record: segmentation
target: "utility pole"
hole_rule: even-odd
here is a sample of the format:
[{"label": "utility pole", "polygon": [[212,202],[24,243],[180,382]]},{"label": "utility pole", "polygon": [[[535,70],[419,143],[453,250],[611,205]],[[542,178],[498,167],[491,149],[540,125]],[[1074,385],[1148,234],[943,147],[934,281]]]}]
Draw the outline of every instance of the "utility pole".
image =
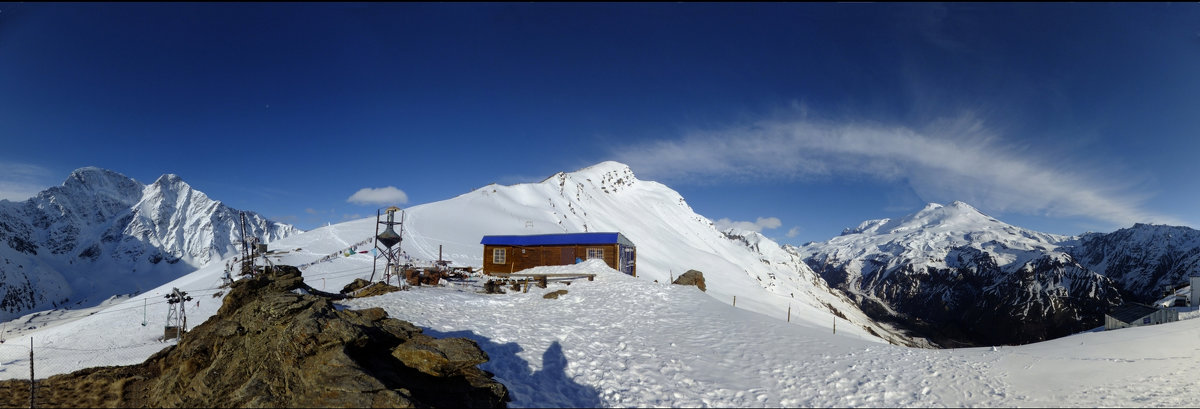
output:
[{"label": "utility pole", "polygon": [[[377,222],[375,228],[375,235],[373,240],[376,244],[373,249],[374,250],[378,251],[379,223],[381,214],[381,210],[377,208]],[[378,256],[379,258],[378,252],[373,254],[375,262],[373,264],[372,273],[371,277],[369,281],[373,282],[376,271]]]}]

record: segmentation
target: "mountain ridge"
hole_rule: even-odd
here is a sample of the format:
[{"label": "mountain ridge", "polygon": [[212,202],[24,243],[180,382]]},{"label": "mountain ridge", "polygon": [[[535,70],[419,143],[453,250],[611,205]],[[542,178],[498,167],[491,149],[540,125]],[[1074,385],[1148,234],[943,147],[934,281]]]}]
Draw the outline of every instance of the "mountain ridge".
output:
[{"label": "mountain ridge", "polygon": [[[953,344],[982,345],[1004,343],[1025,343],[1065,335],[1101,325],[1104,312],[1128,299],[1146,302],[1162,297],[1152,290],[1177,284],[1189,274],[1200,272],[1200,232],[1187,227],[1140,224],[1111,233],[1087,233],[1075,237],[1038,232],[1004,223],[961,201],[948,206],[932,203],[904,218],[868,220],[827,241],[785,248],[801,256],[832,285],[853,295],[876,319],[917,325],[953,327],[946,336],[930,328],[916,331]],[[998,323],[1005,330],[990,330]],[[1173,234],[1177,241],[1163,240]]]},{"label": "mountain ridge", "polygon": [[[72,171],[61,185],[49,188],[22,202],[0,201],[0,319],[7,319],[28,312],[67,304],[82,305],[120,294],[144,290],[236,252],[241,233],[237,228],[239,212],[193,188],[176,174],[165,174],[148,186],[118,172],[88,165]],[[270,221],[253,212],[245,212],[249,234],[268,242],[300,231],[289,225]]]}]

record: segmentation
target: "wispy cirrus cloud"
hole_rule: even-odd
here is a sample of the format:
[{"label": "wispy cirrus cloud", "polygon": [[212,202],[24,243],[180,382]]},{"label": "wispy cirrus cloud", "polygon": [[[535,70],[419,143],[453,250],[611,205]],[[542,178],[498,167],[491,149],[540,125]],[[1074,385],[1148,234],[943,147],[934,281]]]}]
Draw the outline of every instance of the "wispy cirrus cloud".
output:
[{"label": "wispy cirrus cloud", "polygon": [[57,184],[53,182],[52,172],[45,168],[40,166],[20,163],[0,162],[0,200],[21,201],[31,198],[39,192]]},{"label": "wispy cirrus cloud", "polygon": [[969,114],[958,118],[939,121],[921,129],[868,123],[837,123],[815,120],[769,120],[723,129],[690,132],[676,139],[654,141],[624,149],[616,156],[645,177],[688,183],[706,183],[757,180],[810,180],[832,177],[864,177],[887,181],[904,181],[922,197],[942,201],[962,200],[991,211],[1016,212],[1057,217],[1088,217],[1123,225],[1139,222],[1181,224],[1178,219],[1144,210],[1142,205],[1150,194],[1137,189],[1138,180],[1126,175],[1114,175],[1102,167],[1082,165],[1063,158],[1046,158],[1002,140]]}]

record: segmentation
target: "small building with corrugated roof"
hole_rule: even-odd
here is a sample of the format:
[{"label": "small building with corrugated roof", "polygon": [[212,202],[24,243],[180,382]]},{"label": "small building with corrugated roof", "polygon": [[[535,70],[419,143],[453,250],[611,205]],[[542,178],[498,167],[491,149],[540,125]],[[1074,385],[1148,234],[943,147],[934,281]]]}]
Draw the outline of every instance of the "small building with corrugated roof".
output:
[{"label": "small building with corrugated roof", "polygon": [[1113,309],[1105,315],[1105,329],[1108,330],[1140,326],[1161,324],[1161,323],[1178,321],[1178,311],[1172,308],[1158,308],[1136,303],[1125,303]]},{"label": "small building with corrugated roof", "polygon": [[588,232],[576,233],[526,235],[494,235],[484,236],[481,241],[484,246],[483,272],[486,274],[511,273],[534,267],[545,266],[568,265],[590,259],[602,259],[609,267],[636,277],[636,246],[629,239],[619,232]]}]

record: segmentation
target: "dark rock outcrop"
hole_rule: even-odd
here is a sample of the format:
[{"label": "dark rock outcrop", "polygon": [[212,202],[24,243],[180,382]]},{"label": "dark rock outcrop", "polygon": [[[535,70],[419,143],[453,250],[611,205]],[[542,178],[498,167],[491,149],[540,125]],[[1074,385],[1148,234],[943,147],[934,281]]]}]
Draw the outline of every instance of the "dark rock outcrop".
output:
[{"label": "dark rock outcrop", "polygon": [[361,278],[358,278],[353,281],[345,286],[343,288],[339,293],[343,295],[353,293],[353,292],[366,287],[372,284],[372,282]]},{"label": "dark rock outcrop", "polygon": [[702,272],[695,270],[689,270],[674,280],[671,284],[684,285],[691,285],[695,286],[701,290],[706,292],[705,282],[704,277]]},{"label": "dark rock outcrop", "polygon": [[[477,367],[489,358],[472,340],[461,338],[434,339],[413,324],[388,317],[383,309],[338,310],[330,300],[304,284],[299,270],[285,265],[272,274],[235,281],[218,314],[183,335],[181,341],[137,365],[87,369],[39,381],[37,406],[156,407],[505,407],[508,400],[507,388]],[[0,383],[0,391],[13,391],[0,406],[28,405],[28,395],[20,392],[21,384],[28,389],[28,382],[12,381]],[[80,395],[81,388],[98,392]]]}]

